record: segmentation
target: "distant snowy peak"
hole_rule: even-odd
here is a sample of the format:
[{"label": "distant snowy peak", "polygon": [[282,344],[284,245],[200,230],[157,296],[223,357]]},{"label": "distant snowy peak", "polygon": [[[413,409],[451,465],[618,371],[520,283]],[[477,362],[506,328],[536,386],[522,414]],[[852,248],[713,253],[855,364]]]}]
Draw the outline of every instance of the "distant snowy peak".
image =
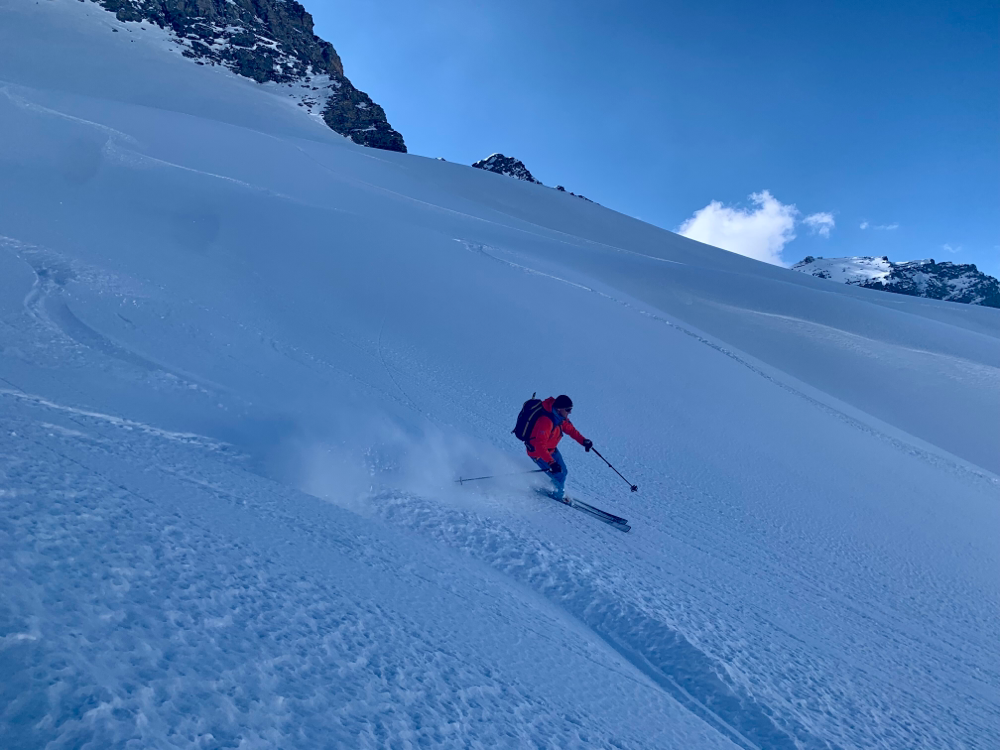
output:
[{"label": "distant snowy peak", "polygon": [[543,184],[534,178],[530,172],[520,160],[512,157],[507,157],[502,154],[496,153],[471,165],[475,168],[481,169],[528,182],[538,184]]},{"label": "distant snowy peak", "polygon": [[808,255],[804,260],[792,266],[793,269],[819,277],[845,283],[864,286],[871,282],[885,282],[892,270],[893,265],[885,256],[878,258],[874,257],[818,258]]},{"label": "distant snowy peak", "polygon": [[296,0],[93,0],[125,22],[150,22],[172,32],[184,55],[202,64],[218,64],[262,84],[272,82],[289,86],[307,111],[319,114],[330,128],[362,145],[393,151],[406,152],[403,137],[389,125],[383,109],[365,93],[355,88],[344,75],[342,62],[332,45],[314,35],[312,16]]},{"label": "distant snowy peak", "polygon": [[849,284],[907,295],[1000,308],[1000,281],[978,270],[974,264],[937,263],[932,259],[893,263],[886,257],[865,257],[827,258],[808,256],[791,268],[817,277]]}]

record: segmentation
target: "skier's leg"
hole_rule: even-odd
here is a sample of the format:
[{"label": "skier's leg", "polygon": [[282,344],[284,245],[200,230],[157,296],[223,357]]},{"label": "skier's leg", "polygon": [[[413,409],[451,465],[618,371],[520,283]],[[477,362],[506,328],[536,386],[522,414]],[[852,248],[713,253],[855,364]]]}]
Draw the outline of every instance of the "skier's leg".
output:
[{"label": "skier's leg", "polygon": [[564,486],[567,473],[567,469],[559,451],[556,449],[553,453],[553,458],[562,468],[559,474],[551,474],[549,463],[543,459],[537,458],[533,459],[538,466],[545,471],[547,476],[553,484],[553,497],[562,501],[564,494]]},{"label": "skier's leg", "polygon": [[552,481],[555,488],[554,495],[555,498],[561,500],[564,498],[564,489],[568,471],[566,464],[557,448],[553,453],[553,458],[561,466],[561,471],[556,474],[549,474],[549,477]]},{"label": "skier's leg", "polygon": [[550,467],[549,463],[543,459],[539,458],[534,458],[533,460],[539,468],[546,472],[546,476],[555,483],[553,476],[550,472]]}]

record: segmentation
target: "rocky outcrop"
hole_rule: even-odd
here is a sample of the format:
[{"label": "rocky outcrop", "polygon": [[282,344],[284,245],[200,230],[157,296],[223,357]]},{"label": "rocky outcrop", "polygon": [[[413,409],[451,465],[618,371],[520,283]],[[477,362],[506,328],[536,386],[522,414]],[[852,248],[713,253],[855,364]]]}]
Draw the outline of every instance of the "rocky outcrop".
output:
[{"label": "rocky outcrop", "polygon": [[383,109],[366,94],[354,87],[344,74],[342,63],[333,46],[313,33],[313,18],[296,0],[93,0],[124,21],[146,21],[172,31],[185,56],[204,64],[218,64],[260,83],[295,84],[302,94],[302,105],[311,111],[315,109],[332,129],[362,145],[400,152],[406,151],[403,137],[389,125]]},{"label": "rocky outcrop", "polygon": [[1000,308],[1000,281],[978,270],[974,264],[938,263],[932,259],[894,263],[886,257],[853,257],[829,259],[810,256],[792,266],[792,269],[823,278],[863,287],[907,295]]},{"label": "rocky outcrop", "polygon": [[495,153],[470,165],[476,168],[511,177],[531,183],[540,184],[521,161],[512,157],[507,157],[502,154]]},{"label": "rocky outcrop", "polygon": [[[511,177],[534,184],[543,185],[540,181],[536,180],[523,163],[516,158],[503,156],[503,154],[495,153],[486,158],[476,162],[471,165],[476,168]],[[595,202],[584,196],[568,191],[561,185],[557,185],[555,189],[560,192],[564,192],[591,203]]]},{"label": "rocky outcrop", "polygon": [[580,198],[591,203],[595,202],[581,194],[577,194],[570,191],[567,191],[565,187],[561,185],[557,185],[555,190],[562,192],[566,192],[570,195]]}]

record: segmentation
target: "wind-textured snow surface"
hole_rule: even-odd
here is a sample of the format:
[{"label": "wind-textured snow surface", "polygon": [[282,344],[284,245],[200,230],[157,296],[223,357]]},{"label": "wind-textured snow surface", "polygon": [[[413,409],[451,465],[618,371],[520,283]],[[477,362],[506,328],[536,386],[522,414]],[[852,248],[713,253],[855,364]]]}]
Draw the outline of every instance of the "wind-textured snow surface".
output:
[{"label": "wind-textured snow surface", "polygon": [[[439,161],[360,148],[335,135],[282,96],[123,31],[111,15],[86,2],[0,0],[0,713],[3,748],[367,748],[440,747],[665,748],[992,748],[1000,746],[999,528],[1000,318],[995,311],[836,285],[704,246],[550,189]],[[532,393],[573,396],[575,425],[641,490],[635,494],[595,456],[564,440],[571,493],[631,520],[629,535],[535,495],[524,477],[457,485],[454,478],[533,469],[509,431],[519,406]]]}]

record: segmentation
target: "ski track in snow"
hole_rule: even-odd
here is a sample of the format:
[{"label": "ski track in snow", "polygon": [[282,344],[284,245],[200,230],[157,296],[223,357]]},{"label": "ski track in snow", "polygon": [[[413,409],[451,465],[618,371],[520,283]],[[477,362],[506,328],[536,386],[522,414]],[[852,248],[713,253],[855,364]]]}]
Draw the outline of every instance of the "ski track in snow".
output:
[{"label": "ski track in snow", "polygon": [[72,122],[82,124],[105,134],[110,138],[115,138],[131,145],[139,146],[139,142],[131,135],[97,122],[82,118],[57,110],[50,108],[32,101],[22,94],[16,94],[11,89],[20,87],[0,79],[0,92],[18,107],[36,113],[54,116]]},{"label": "ski track in snow", "polygon": [[461,240],[457,240],[465,245],[468,249],[479,253],[498,262],[533,275],[551,279],[582,290],[586,292],[596,292],[591,288],[577,283],[551,274],[545,273],[511,261],[503,259],[494,254],[487,251],[486,246],[476,243],[472,243]]},{"label": "ski track in snow", "polygon": [[202,446],[208,449],[226,452],[231,451],[231,447],[197,434],[174,432],[157,428],[149,425],[120,417],[57,404],[44,398],[26,393],[19,388],[16,390],[0,389],[0,396],[24,400],[51,409],[65,412],[72,415],[100,420],[128,431],[137,430],[161,437],[165,439],[182,443]]},{"label": "ski track in snow", "polygon": [[[678,701],[742,747],[778,748],[905,747],[931,740],[949,747],[948,732],[928,721],[909,726],[892,722],[893,705],[918,705],[924,700],[900,685],[885,681],[861,663],[847,665],[834,660],[818,670],[822,658],[813,644],[800,644],[796,661],[785,666],[787,676],[800,686],[810,685],[811,706],[783,706],[780,713],[752,696],[769,692],[765,683],[736,674],[685,638],[674,613],[698,602],[727,599],[724,591],[706,589],[695,581],[684,581],[680,591],[660,591],[635,583],[661,577],[663,572],[645,568],[649,564],[628,554],[628,543],[615,540],[621,535],[589,519],[558,516],[558,523],[571,524],[583,532],[580,550],[597,546],[600,551],[574,552],[499,521],[451,512],[431,500],[391,493],[373,497],[372,505],[386,520],[419,531],[478,558],[537,589],[583,622]],[[850,602],[818,579],[792,575],[790,561],[777,559],[766,574],[789,578],[786,590],[811,591],[836,603],[834,610],[844,615],[844,608],[861,621],[876,619],[889,644],[898,639],[927,651],[940,647],[894,630],[892,612],[879,616],[850,606]],[[835,736],[838,730],[824,722],[847,713],[865,711],[863,702],[853,705],[851,684],[878,682],[887,697],[882,709],[888,714],[878,726],[852,726],[839,743],[821,737]],[[602,564],[603,556],[614,558],[624,555],[629,561],[630,578],[621,578],[621,567]],[[949,657],[967,661],[969,668],[979,671],[982,663],[964,655],[965,644],[957,643]],[[816,680],[818,674],[841,673],[842,685],[825,685]],[[736,580],[742,578],[738,556],[730,562]],[[773,622],[774,635],[796,639]],[[804,710],[809,720],[789,720]],[[766,622],[771,616],[763,609],[757,613]],[[729,633],[736,643],[747,634]],[[993,672],[985,679],[994,683],[1000,676]],[[776,693],[770,696],[779,706],[783,700]],[[830,703],[824,706],[818,697],[826,694]],[[710,551],[719,563],[726,559]],[[560,513],[556,506],[547,515]]]},{"label": "ski track in snow", "polygon": [[[546,542],[490,522],[457,514],[443,516],[435,503],[392,494],[373,497],[387,520],[418,530],[478,558],[487,560],[492,566],[532,586],[577,617],[675,699],[742,748],[794,748],[797,740],[774,722],[751,697],[734,689],[721,678],[722,668],[661,619],[662,613],[651,615],[629,601],[629,583],[605,572],[595,560],[586,560]],[[796,738],[802,747],[830,747],[809,736]],[[584,523],[597,523],[587,518]]]},{"label": "ski track in snow", "polygon": [[192,376],[154,362],[129,348],[116,343],[82,321],[70,308],[63,295],[63,290],[69,282],[77,282],[100,292],[133,301],[143,296],[136,283],[125,280],[112,273],[68,259],[56,252],[8,237],[0,236],[0,250],[6,249],[29,266],[35,277],[33,285],[23,301],[24,309],[37,325],[43,327],[48,333],[45,343],[32,349],[51,352],[58,358],[68,353],[72,355],[92,350],[140,371],[172,386],[204,392],[221,389],[215,384],[201,382]]}]

